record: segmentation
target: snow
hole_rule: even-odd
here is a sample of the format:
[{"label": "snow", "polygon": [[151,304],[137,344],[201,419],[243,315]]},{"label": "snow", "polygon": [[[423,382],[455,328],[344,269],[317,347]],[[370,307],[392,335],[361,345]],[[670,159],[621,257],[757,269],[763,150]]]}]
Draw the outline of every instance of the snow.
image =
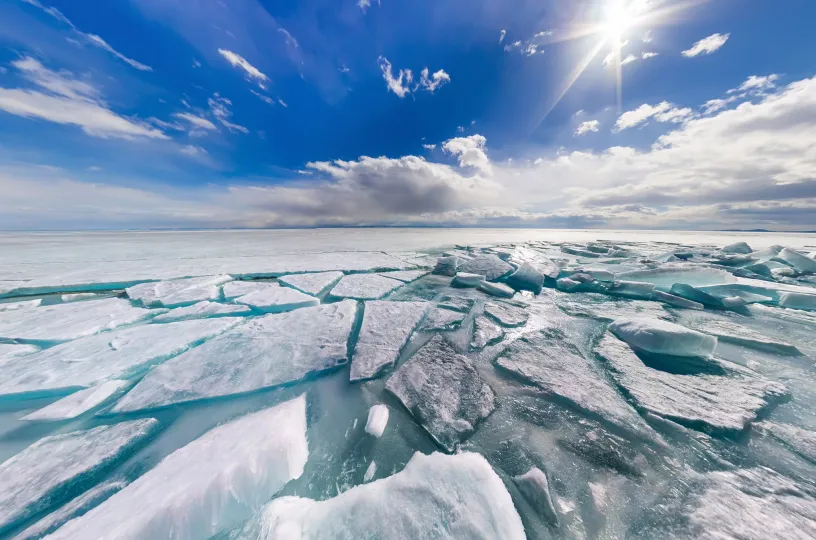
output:
[{"label": "snow", "polygon": [[0,303],[0,312],[13,311],[15,310],[32,308],[40,306],[42,299],[35,299],[37,300],[32,300],[16,302],[8,302]]},{"label": "snow", "polygon": [[281,276],[278,280],[281,284],[298,290],[302,292],[313,296],[317,296],[336,283],[343,277],[343,273],[338,271],[326,272],[300,274]]},{"label": "snow", "polygon": [[78,391],[43,408],[24,416],[21,420],[30,421],[57,421],[75,418],[98,406],[127,385],[127,381],[119,380],[111,380],[83,390]]},{"label": "snow", "polygon": [[512,266],[495,255],[491,254],[484,254],[476,257],[461,264],[457,270],[460,272],[484,275],[487,281],[494,281],[514,271]]},{"label": "snow", "polygon": [[461,272],[457,272],[450,284],[455,287],[472,288],[477,287],[480,283],[486,279],[484,275]]},{"label": "snow", "polygon": [[0,365],[0,395],[49,392],[64,392],[71,389],[93,386],[108,380],[128,378],[139,374],[148,367],[179,354],[200,341],[220,334],[238,323],[238,319],[220,318],[212,320],[197,320],[163,324],[151,324],[136,326],[80,339],[37,352],[26,358],[24,362],[8,362]]},{"label": "snow", "polygon": [[544,282],[545,276],[531,265],[528,263],[523,263],[517,270],[507,278],[507,284],[515,290],[528,290],[536,294],[540,293]]},{"label": "snow", "polygon": [[320,301],[314,297],[291,288],[286,287],[282,287],[276,284],[259,291],[253,292],[235,299],[236,303],[248,305],[257,310],[267,313],[277,313],[295,310],[301,308],[319,305]]},{"label": "snow", "polygon": [[787,248],[785,248],[776,256],[787,263],[799,272],[806,273],[816,273],[816,261],[797,251]]},{"label": "snow", "polygon": [[405,284],[401,281],[385,277],[375,274],[356,274],[344,276],[336,286],[331,290],[330,295],[337,298],[349,298],[361,300],[375,300],[380,299],[397,288]]},{"label": "snow", "polygon": [[222,291],[224,298],[228,301],[232,300],[241,296],[265,290],[271,287],[279,286],[275,282],[261,281],[232,281],[223,285]]},{"label": "snow", "polygon": [[449,331],[458,329],[466,316],[465,313],[437,307],[430,310],[424,320],[420,328],[423,331]]},{"label": "snow", "polygon": [[714,350],[717,344],[717,338],[670,322],[657,319],[632,318],[628,319],[619,319],[613,322],[609,328],[614,335],[636,349],[652,353],[676,356],[709,356]]},{"label": "snow", "polygon": [[223,304],[209,301],[203,301],[186,307],[176,308],[154,318],[153,322],[160,323],[174,322],[195,319],[211,318],[227,316],[231,316],[238,317],[252,314],[252,310],[248,306],[240,305]]},{"label": "snow", "polygon": [[484,316],[477,316],[474,321],[474,329],[470,347],[475,350],[480,350],[489,345],[492,345],[502,340],[504,336],[504,332],[502,328],[495,324],[488,318]]},{"label": "snow", "polygon": [[365,303],[362,323],[352,359],[350,374],[350,381],[356,381],[374,378],[380,375],[385,369],[394,365],[403,347],[429,307],[427,302],[406,302],[370,301]]},{"label": "snow", "polygon": [[445,256],[438,259],[433,272],[435,274],[453,277],[457,272],[457,270],[464,260],[456,256]]},{"label": "snow", "polygon": [[386,405],[378,404],[370,408],[365,428],[365,432],[377,438],[381,437],[387,425],[389,417],[389,411]]},{"label": "snow", "polygon": [[625,343],[607,333],[596,348],[596,352],[608,363],[612,377],[626,392],[637,408],[692,428],[729,434],[739,434],[763,411],[768,410],[789,394],[783,384],[764,379],[749,370],[721,361],[715,361],[723,375],[699,374],[691,375],[670,373],[646,366]]},{"label": "snow", "polygon": [[681,263],[667,263],[657,268],[624,272],[617,275],[618,279],[625,281],[632,281],[652,283],[658,288],[668,290],[676,283],[683,283],[696,287],[737,282],[735,277],[724,269],[697,265],[689,265]]},{"label": "snow", "polygon": [[751,248],[746,242],[742,241],[730,244],[722,248],[721,251],[725,253],[745,254],[749,254],[753,251]]},{"label": "snow", "polygon": [[427,270],[408,270],[404,271],[400,271],[384,272],[379,273],[379,275],[401,281],[405,283],[409,283],[414,281],[428,274],[430,272]]},{"label": "snow", "polygon": [[789,292],[784,292],[780,294],[778,305],[781,307],[796,309],[810,311],[816,311],[816,294],[808,294]]},{"label": "snow", "polygon": [[519,327],[525,325],[529,317],[527,311],[522,307],[503,302],[489,302],[485,304],[484,313],[486,315],[501,325],[507,327]]},{"label": "snow", "polygon": [[449,452],[455,451],[459,445],[475,432],[480,422],[487,418],[496,407],[495,396],[491,387],[483,381],[469,359],[457,353],[453,347],[437,334],[421,348],[390,377],[386,385],[386,390],[395,395],[410,413],[442,448]]},{"label": "snow", "polygon": [[155,419],[142,419],[50,436],[41,439],[0,465],[0,532],[26,518],[51,508],[95,474],[114,463],[136,444],[156,430],[158,423]]},{"label": "snow", "polygon": [[402,471],[389,477],[355,487],[331,499],[320,501],[296,497],[282,497],[274,500],[233,536],[233,540],[306,540],[406,539],[417,540],[526,540],[524,528],[510,496],[500,478],[481,455],[467,452],[451,456],[438,453],[429,455],[415,454]]},{"label": "snow", "polygon": [[87,336],[145,319],[151,315],[150,311],[132,306],[127,300],[112,298],[84,302],[52,305],[0,313],[0,338],[34,341],[61,342]]},{"label": "snow", "polygon": [[147,307],[176,307],[188,305],[207,300],[219,300],[221,295],[221,285],[233,279],[228,275],[218,275],[156,282],[139,284],[126,289],[127,296]]},{"label": "snow", "polygon": [[497,297],[508,298],[512,298],[515,293],[514,289],[502,283],[491,283],[486,281],[481,283],[478,287],[479,290],[489,295]]},{"label": "snow", "polygon": [[535,508],[536,512],[546,519],[549,524],[553,526],[558,526],[558,514],[555,508],[550,492],[549,484],[546,475],[539,468],[533,467],[526,474],[513,477],[514,482],[526,500]]},{"label": "snow", "polygon": [[52,540],[68,539],[75,540],[106,538],[127,539],[176,539],[207,538],[236,526],[256,512],[289,481],[301,476],[309,455],[306,433],[306,400],[304,396],[242,417],[217,427],[166,457],[154,468],[86,514],[67,523],[48,538]]},{"label": "snow", "polygon": [[332,369],[348,362],[347,344],[357,309],[356,303],[351,300],[337,303],[306,308],[285,313],[268,315],[248,321],[160,365],[151,371],[113,407],[113,412],[125,412],[167,406],[179,403],[244,393],[294,382]]},{"label": "snow", "polygon": [[704,308],[703,304],[664,292],[655,290],[652,294],[652,298],[657,301],[659,301],[675,307],[698,310],[703,310]]}]

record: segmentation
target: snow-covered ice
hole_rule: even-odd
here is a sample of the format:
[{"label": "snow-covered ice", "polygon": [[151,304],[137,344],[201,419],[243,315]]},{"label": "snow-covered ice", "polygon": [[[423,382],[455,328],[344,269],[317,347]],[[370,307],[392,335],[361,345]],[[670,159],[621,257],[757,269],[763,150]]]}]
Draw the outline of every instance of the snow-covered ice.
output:
[{"label": "snow-covered ice", "polygon": [[389,477],[353,488],[332,499],[320,501],[296,497],[283,497],[273,500],[254,518],[232,536],[232,540],[294,540],[298,539],[323,540],[380,539],[445,540],[526,540],[522,522],[502,481],[483,457],[477,453],[464,452],[452,456],[436,453],[429,455],[415,454],[402,471]]},{"label": "snow-covered ice", "polygon": [[348,298],[362,300],[375,300],[380,299],[396,289],[404,285],[402,281],[385,277],[375,274],[355,274],[344,276],[331,290],[330,295],[337,298]]},{"label": "snow-covered ice", "polygon": [[389,417],[389,411],[386,405],[380,404],[372,406],[369,410],[367,420],[365,427],[365,432],[377,438],[381,437],[387,425]]},{"label": "snow-covered ice", "polygon": [[249,315],[253,312],[249,306],[242,305],[225,304],[207,301],[203,301],[189,306],[172,309],[166,313],[157,316],[152,320],[157,323],[163,323],[197,319],[221,317],[237,317]]},{"label": "snow-covered ice", "polygon": [[222,288],[222,292],[225,299],[229,301],[242,296],[268,289],[268,288],[277,286],[276,282],[262,281],[231,281],[224,284]]},{"label": "snow-covered ice", "polygon": [[457,270],[459,272],[483,275],[487,281],[494,281],[514,271],[512,266],[495,255],[491,254],[484,254],[462,263]]},{"label": "snow-covered ice", "polygon": [[343,277],[343,273],[338,271],[322,272],[317,273],[295,274],[282,276],[277,280],[283,285],[294,288],[302,292],[313,296],[317,296],[336,283]]},{"label": "snow-covered ice", "polygon": [[455,451],[460,444],[475,432],[479,424],[491,414],[496,406],[495,394],[492,389],[481,377],[468,358],[459,354],[445,339],[437,335],[421,348],[388,379],[386,389],[396,397],[439,445],[449,452]]},{"label": "snow-covered ice", "polygon": [[381,272],[379,275],[404,282],[405,283],[410,283],[428,274],[430,270],[407,270],[405,271],[401,271]]},{"label": "snow-covered ice", "polygon": [[428,309],[430,304],[423,302],[408,302],[370,301],[365,303],[362,324],[352,358],[350,380],[355,381],[374,378],[381,374],[383,370],[394,365],[402,349]]},{"label": "snow-covered ice", "polygon": [[484,275],[461,272],[457,272],[450,284],[455,287],[470,288],[476,288],[480,283],[486,279]]},{"label": "snow-covered ice", "polygon": [[634,348],[651,353],[675,356],[708,356],[713,352],[717,344],[716,337],[698,332],[670,322],[656,319],[644,319],[620,319],[613,322],[609,328],[611,332]]},{"label": "snow-covered ice", "polygon": [[71,419],[81,415],[101,404],[121,389],[126,386],[127,381],[119,380],[110,380],[95,386],[78,391],[43,408],[24,416],[21,420],[32,421],[55,421]]},{"label": "snow-covered ice", "polygon": [[6,302],[0,303],[0,312],[13,311],[17,310],[22,309],[32,308],[40,306],[42,299],[37,299],[35,300],[31,300],[16,302]]},{"label": "snow-covered ice", "polygon": [[309,455],[306,433],[306,399],[304,394],[298,398],[239,418],[217,427],[166,457],[151,470],[89,512],[63,526],[48,538],[52,540],[68,539],[75,540],[109,538],[120,540],[135,540],[207,538],[238,525],[258,510],[288,482],[302,474]]},{"label": "snow-covered ice", "polygon": [[221,285],[233,279],[228,275],[218,275],[156,282],[136,285],[125,289],[128,297],[148,307],[175,307],[188,305],[207,300],[218,300],[221,295]]},{"label": "snow-covered ice", "polygon": [[0,465],[0,533],[21,520],[47,510],[64,500],[71,493],[81,489],[82,483],[103,469],[112,465],[136,444],[156,430],[158,423],[155,419],[143,419],[96,427],[91,429],[70,432],[43,438]]},{"label": "snow-covered ice", "polygon": [[519,290],[526,290],[531,291],[536,294],[540,293],[543,286],[545,277],[541,272],[536,269],[529,263],[523,263],[520,267],[507,278],[507,284],[514,289]]},{"label": "snow-covered ice", "polygon": [[816,294],[808,294],[792,292],[784,292],[780,294],[778,304],[782,307],[810,311],[816,311]]},{"label": "snow-covered ice", "polygon": [[491,296],[503,298],[512,298],[515,294],[515,290],[507,285],[502,283],[492,283],[486,281],[479,284],[478,289],[483,292]]},{"label": "snow-covered ice", "polygon": [[501,325],[507,327],[516,327],[523,326],[528,321],[529,315],[526,309],[520,306],[514,305],[504,302],[489,302],[485,304],[484,313],[490,318],[494,320]]},{"label": "snow-covered ice", "polygon": [[152,370],[113,407],[115,413],[167,406],[172,404],[244,393],[298,381],[344,364],[348,362],[347,344],[357,309],[356,303],[351,300],[337,303],[299,309],[291,312],[268,315],[248,321],[158,366]]},{"label": "snow-covered ice", "polygon": [[504,336],[504,332],[502,328],[493,322],[488,317],[482,316],[477,316],[474,321],[474,328],[472,338],[470,345],[472,349],[479,350],[489,345],[492,345],[502,340]]},{"label": "snow-covered ice", "polygon": [[259,291],[253,292],[235,299],[235,303],[247,305],[257,310],[267,313],[277,313],[295,310],[301,308],[319,305],[320,301],[313,296],[304,293],[292,288],[280,286],[276,284]]},{"label": "snow-covered ice", "polygon": [[420,329],[424,331],[450,331],[459,328],[467,314],[461,312],[437,307],[428,311]]},{"label": "snow-covered ice", "polygon": [[20,344],[14,344],[0,343],[0,364],[7,360],[9,360],[30,354],[39,350],[38,348],[32,345]]}]

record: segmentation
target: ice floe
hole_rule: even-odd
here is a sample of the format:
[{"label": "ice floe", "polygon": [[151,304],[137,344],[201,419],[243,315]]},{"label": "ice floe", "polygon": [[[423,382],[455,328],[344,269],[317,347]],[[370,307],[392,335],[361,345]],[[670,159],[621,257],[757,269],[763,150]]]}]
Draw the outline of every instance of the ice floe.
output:
[{"label": "ice floe", "polygon": [[268,288],[277,286],[276,282],[262,281],[231,281],[223,285],[222,290],[224,298],[229,301],[242,296],[268,289]]},{"label": "ice floe", "polygon": [[491,254],[484,254],[476,257],[463,263],[458,267],[457,271],[467,273],[482,275],[489,281],[494,281],[514,271],[512,266],[495,255]]},{"label": "ice floe", "polygon": [[404,285],[402,281],[385,277],[375,274],[355,274],[344,276],[331,290],[330,295],[337,298],[348,298],[362,300],[375,300],[380,299],[396,289]]},{"label": "ice floe", "polygon": [[475,432],[479,424],[491,414],[496,406],[495,395],[492,389],[481,377],[468,358],[459,354],[445,339],[437,335],[421,348],[388,379],[386,389],[398,398],[405,407],[440,446],[449,452],[455,451],[458,446]]},{"label": "ice floe", "polygon": [[428,309],[430,304],[423,302],[370,301],[365,303],[362,323],[352,359],[350,379],[356,381],[374,378],[381,374],[383,370],[394,365],[402,349]]},{"label": "ice floe", "polygon": [[402,471],[392,476],[353,488],[332,499],[318,501],[296,497],[283,497],[273,500],[254,518],[232,536],[232,540],[290,540],[306,538],[313,540],[363,539],[470,540],[522,540],[526,538],[522,522],[502,481],[480,454],[465,452],[452,456],[436,453],[429,455],[415,454]]},{"label": "ice floe", "polygon": [[262,290],[250,293],[235,299],[235,303],[247,305],[257,310],[267,313],[277,313],[295,310],[301,308],[319,305],[320,301],[313,296],[304,293],[292,288],[283,287],[276,284]]},{"label": "ice floe", "polygon": [[700,319],[694,319],[689,326],[703,333],[717,337],[719,341],[731,343],[776,354],[799,356],[803,354],[795,346],[785,341],[773,338],[744,325],[729,321],[707,317]]},{"label": "ice floe", "polygon": [[377,438],[381,437],[387,425],[389,417],[389,411],[386,405],[380,404],[372,406],[369,410],[365,428],[365,432]]},{"label": "ice floe", "polygon": [[337,303],[305,308],[286,313],[272,314],[248,321],[158,366],[152,370],[114,406],[114,413],[167,406],[173,404],[248,392],[298,381],[344,364],[348,362],[347,344],[357,309],[356,303],[351,300]]},{"label": "ice floe", "polygon": [[0,532],[28,517],[49,509],[74,493],[78,495],[84,482],[103,469],[110,466],[136,444],[155,431],[159,423],[152,418],[96,427],[88,430],[75,431],[46,437],[38,441],[0,465]]},{"label": "ice floe", "polygon": [[515,290],[507,285],[502,283],[493,283],[485,281],[479,284],[478,289],[483,292],[491,296],[503,298],[512,298],[515,294]]},{"label": "ice floe", "polygon": [[473,350],[480,350],[487,346],[497,343],[503,339],[504,335],[503,329],[488,318],[484,316],[477,316],[474,321],[474,329],[470,345]]},{"label": "ice floe", "polygon": [[796,309],[810,311],[816,311],[816,294],[807,294],[791,292],[784,292],[780,294],[778,305],[781,307]]},{"label": "ice floe", "polygon": [[519,327],[525,325],[529,318],[529,314],[525,308],[520,306],[514,305],[504,302],[489,302],[485,304],[484,313],[486,315],[501,325],[507,327]]},{"label": "ice floe", "polygon": [[35,352],[39,350],[38,348],[32,345],[20,344],[14,344],[0,343],[0,363],[1,365],[4,361],[27,355]]},{"label": "ice floe", "polygon": [[430,310],[424,320],[420,329],[424,331],[450,331],[459,328],[467,314],[458,311],[454,311],[447,309],[437,307]]},{"label": "ice floe", "polygon": [[110,380],[89,388],[78,391],[43,408],[24,416],[21,420],[32,421],[57,421],[75,418],[98,406],[126,386],[127,381],[119,380]]},{"label": "ice floe", "polygon": [[173,309],[165,313],[157,316],[152,320],[157,323],[162,323],[182,321],[196,319],[224,317],[238,317],[252,314],[252,310],[249,306],[241,305],[225,304],[207,301],[203,301],[192,305]]},{"label": "ice floe", "polygon": [[313,296],[317,296],[336,283],[343,277],[343,273],[338,271],[324,272],[317,273],[297,274],[281,276],[278,280],[281,284],[294,288],[302,292]]},{"label": "ice floe", "polygon": [[476,288],[480,283],[486,279],[484,275],[461,272],[457,272],[452,281],[451,280],[451,285],[455,287],[470,288]]},{"label": "ice floe", "polygon": [[620,319],[613,322],[609,328],[611,332],[634,348],[651,353],[675,356],[708,356],[713,352],[717,344],[716,337],[704,334],[667,321],[642,318],[638,319]]},{"label": "ice floe", "polygon": [[797,251],[787,248],[785,248],[778,253],[777,257],[794,268],[796,271],[804,273],[816,273],[816,261]]},{"label": "ice floe", "polygon": [[414,281],[428,274],[430,272],[427,270],[408,270],[404,271],[400,271],[384,272],[379,273],[379,275],[404,282],[405,283],[409,283]]},{"label": "ice floe", "polygon": [[528,263],[523,263],[520,267],[507,278],[507,284],[514,289],[519,290],[527,290],[536,294],[540,293],[544,283],[545,276],[531,265]]},{"label": "ice floe", "polygon": [[148,307],[175,307],[193,304],[201,301],[221,299],[221,285],[233,279],[228,275],[220,275],[218,276],[210,276],[146,283],[133,286],[126,289],[128,297]]},{"label": "ice floe", "polygon": [[160,463],[100,505],[77,519],[70,521],[47,538],[52,540],[65,539],[77,540],[106,538],[127,539],[180,539],[207,538],[238,525],[257,511],[289,481],[301,475],[309,455],[306,433],[306,401],[305,396],[244,416],[215,428],[163,459]]},{"label": "ice floe", "polygon": [[657,268],[624,272],[617,275],[620,280],[652,283],[658,288],[668,290],[676,283],[682,283],[696,287],[729,283],[733,283],[737,281],[735,277],[727,271],[720,268],[702,266],[698,265],[692,266],[673,263],[668,263]]}]

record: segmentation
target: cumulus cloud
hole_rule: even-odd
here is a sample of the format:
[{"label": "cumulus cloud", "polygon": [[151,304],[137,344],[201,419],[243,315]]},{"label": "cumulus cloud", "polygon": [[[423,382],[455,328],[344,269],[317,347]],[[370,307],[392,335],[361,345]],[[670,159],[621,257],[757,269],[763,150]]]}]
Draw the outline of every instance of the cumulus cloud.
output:
[{"label": "cumulus cloud", "polygon": [[695,57],[702,54],[708,55],[718,50],[726,43],[730,36],[730,34],[723,34],[715,33],[694,43],[690,49],[682,51],[682,55],[686,57]]},{"label": "cumulus cloud", "polygon": [[269,79],[267,76],[241,56],[229,50],[219,48],[218,52],[233,66],[243,70],[246,74],[248,78],[253,79],[263,88],[264,88]]},{"label": "cumulus cloud", "polygon": [[709,114],[722,110],[731,104],[748,98],[765,96],[768,91],[776,88],[776,82],[780,76],[776,74],[772,74],[765,76],[761,76],[751,75],[738,87],[730,89],[726,92],[726,97],[709,100],[703,105],[704,113]]},{"label": "cumulus cloud", "polygon": [[481,135],[476,134],[466,137],[457,137],[447,141],[442,144],[442,149],[458,158],[461,167],[472,167],[488,175],[492,174],[492,167],[486,153],[486,138]]},{"label": "cumulus cloud", "polygon": [[598,120],[590,120],[582,122],[576,129],[575,133],[576,136],[580,136],[592,132],[598,132],[600,124]]},{"label": "cumulus cloud", "polygon": [[423,144],[422,147],[428,150],[432,150],[436,148],[436,144]]},{"label": "cumulus cloud", "polygon": [[624,112],[617,120],[615,126],[614,131],[620,131],[643,124],[653,118],[660,123],[669,122],[678,123],[690,117],[693,113],[690,108],[677,108],[670,103],[665,101],[655,105],[644,104],[631,111]]}]

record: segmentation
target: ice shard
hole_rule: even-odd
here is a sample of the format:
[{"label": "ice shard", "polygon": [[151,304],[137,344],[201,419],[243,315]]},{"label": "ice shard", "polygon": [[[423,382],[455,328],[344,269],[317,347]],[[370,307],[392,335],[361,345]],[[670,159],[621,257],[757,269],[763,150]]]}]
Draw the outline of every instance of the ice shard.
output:
[{"label": "ice shard", "polygon": [[507,285],[502,283],[493,283],[485,281],[479,284],[478,289],[483,292],[491,296],[503,298],[512,298],[515,294],[515,290]]},{"label": "ice shard", "polygon": [[507,284],[514,289],[519,290],[527,290],[536,294],[540,293],[543,287],[545,276],[531,265],[528,263],[524,263],[514,272],[507,278]]},{"label": "ice shard", "polygon": [[745,254],[749,254],[753,252],[750,246],[744,241],[733,243],[727,246],[723,247],[721,251],[725,253]]},{"label": "ice shard", "polygon": [[513,477],[515,483],[522,494],[541,516],[545,518],[551,525],[558,526],[558,514],[553,503],[552,497],[550,493],[549,483],[545,474],[538,467],[533,467],[526,474]]},{"label": "ice shard", "polygon": [[504,333],[503,329],[488,318],[484,316],[475,317],[474,324],[474,329],[470,347],[475,350],[480,350],[487,346],[500,342],[504,338]]},{"label": "ice shard", "polygon": [[697,356],[706,357],[713,352],[717,344],[716,337],[698,332],[670,322],[656,319],[642,319],[619,319],[612,323],[609,328],[611,332],[634,348],[651,353],[675,356]]},{"label": "ice shard", "polygon": [[87,412],[101,404],[127,385],[127,381],[119,380],[111,380],[86,389],[78,391],[43,408],[24,416],[21,420],[30,421],[57,421],[75,418]]},{"label": "ice shard", "polygon": [[389,417],[389,410],[384,404],[378,404],[371,407],[369,411],[365,428],[365,432],[377,438],[381,437],[387,425]]},{"label": "ice shard", "polygon": [[461,272],[457,272],[450,284],[454,287],[469,288],[476,288],[481,282],[485,280],[485,276],[484,275]]},{"label": "ice shard", "polygon": [[140,302],[146,307],[175,307],[188,305],[207,300],[218,300],[221,295],[221,285],[233,279],[228,275],[219,275],[146,283],[127,288],[126,292],[129,298]]}]

